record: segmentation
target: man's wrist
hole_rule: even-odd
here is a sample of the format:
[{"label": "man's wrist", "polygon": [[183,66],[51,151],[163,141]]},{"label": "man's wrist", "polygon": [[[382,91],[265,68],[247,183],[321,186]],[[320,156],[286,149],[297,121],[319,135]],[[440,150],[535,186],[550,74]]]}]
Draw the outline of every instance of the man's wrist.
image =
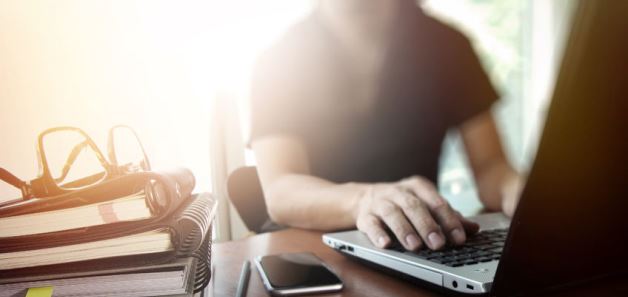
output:
[{"label": "man's wrist", "polygon": [[348,212],[352,218],[353,222],[356,222],[362,207],[364,206],[366,198],[368,194],[371,189],[372,185],[368,184],[360,183],[349,183],[345,185],[350,187],[353,194],[350,199],[348,199],[349,203],[348,204]]},{"label": "man's wrist", "polygon": [[502,191],[502,201],[501,205],[502,211],[509,216],[513,215],[519,200],[519,197],[521,193],[522,187],[523,182],[521,176],[515,173],[508,176],[504,183]]}]

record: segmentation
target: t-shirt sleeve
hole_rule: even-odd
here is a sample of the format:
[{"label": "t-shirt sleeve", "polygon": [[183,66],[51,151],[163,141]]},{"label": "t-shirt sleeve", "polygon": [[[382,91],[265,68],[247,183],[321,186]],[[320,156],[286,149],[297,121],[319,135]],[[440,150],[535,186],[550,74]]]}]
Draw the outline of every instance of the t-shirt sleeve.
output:
[{"label": "t-shirt sleeve", "polygon": [[484,70],[479,59],[467,38],[460,33],[452,39],[447,52],[451,53],[444,60],[443,70],[448,71],[445,76],[447,99],[445,102],[446,113],[450,115],[449,120],[449,126],[458,126],[475,116],[480,114],[490,109],[493,103],[499,99],[499,95],[493,86],[487,74]]}]

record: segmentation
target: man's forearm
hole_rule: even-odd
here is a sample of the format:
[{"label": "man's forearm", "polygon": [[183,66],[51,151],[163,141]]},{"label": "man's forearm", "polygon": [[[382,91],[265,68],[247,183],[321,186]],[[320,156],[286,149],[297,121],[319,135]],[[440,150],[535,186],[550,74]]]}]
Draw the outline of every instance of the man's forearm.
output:
[{"label": "man's forearm", "polygon": [[265,191],[266,201],[271,219],[280,224],[310,229],[327,230],[334,230],[355,227],[357,207],[362,196],[367,187],[367,184],[350,183],[338,184],[312,176],[295,174],[288,174],[274,180]]}]

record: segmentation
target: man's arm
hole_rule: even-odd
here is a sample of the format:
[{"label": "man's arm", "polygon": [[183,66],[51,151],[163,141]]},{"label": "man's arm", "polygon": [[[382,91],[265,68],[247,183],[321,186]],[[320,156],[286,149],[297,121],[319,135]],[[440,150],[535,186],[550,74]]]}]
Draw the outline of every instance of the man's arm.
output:
[{"label": "man's arm", "polygon": [[522,179],[518,172],[512,167],[504,153],[496,127],[495,122],[490,110],[474,117],[463,124],[460,128],[461,134],[470,163],[476,182],[480,198],[483,203],[489,210],[502,211],[512,217],[517,204],[522,186]]},{"label": "man's arm", "polygon": [[394,183],[367,184],[363,183],[335,183],[311,175],[306,149],[298,139],[287,135],[276,135],[262,138],[252,142],[258,165],[258,170],[270,216],[277,223],[298,227],[323,230],[333,230],[357,227],[366,234],[373,243],[381,247],[389,246],[391,239],[383,226],[388,226],[394,235],[407,250],[419,249],[424,244],[433,249],[441,248],[447,240],[455,244],[462,244],[466,239],[465,231],[472,232],[477,231],[477,225],[462,218],[437,192],[434,186],[428,181],[419,177],[413,177]]},{"label": "man's arm", "polygon": [[311,229],[329,230],[350,228],[355,226],[355,212],[358,198],[364,190],[364,185],[356,184],[337,184],[310,175],[310,166],[308,161],[306,149],[300,141],[288,136],[270,136],[253,142],[253,147],[258,165],[258,170],[270,216],[272,220],[280,224]]}]

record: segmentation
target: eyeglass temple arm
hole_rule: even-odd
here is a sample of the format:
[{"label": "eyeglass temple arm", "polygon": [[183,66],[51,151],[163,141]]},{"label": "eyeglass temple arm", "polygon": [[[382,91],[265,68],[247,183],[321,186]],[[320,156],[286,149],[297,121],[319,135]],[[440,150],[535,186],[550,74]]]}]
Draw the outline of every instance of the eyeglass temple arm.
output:
[{"label": "eyeglass temple arm", "polygon": [[0,167],[0,179],[1,179],[6,182],[17,188],[22,189],[26,184],[27,183],[23,181],[8,171],[3,168]]},{"label": "eyeglass temple arm", "polygon": [[23,198],[25,199],[29,199],[33,197],[32,190],[29,183],[26,182],[20,179],[8,171],[1,167],[0,168],[0,179],[4,181],[21,190]]}]

